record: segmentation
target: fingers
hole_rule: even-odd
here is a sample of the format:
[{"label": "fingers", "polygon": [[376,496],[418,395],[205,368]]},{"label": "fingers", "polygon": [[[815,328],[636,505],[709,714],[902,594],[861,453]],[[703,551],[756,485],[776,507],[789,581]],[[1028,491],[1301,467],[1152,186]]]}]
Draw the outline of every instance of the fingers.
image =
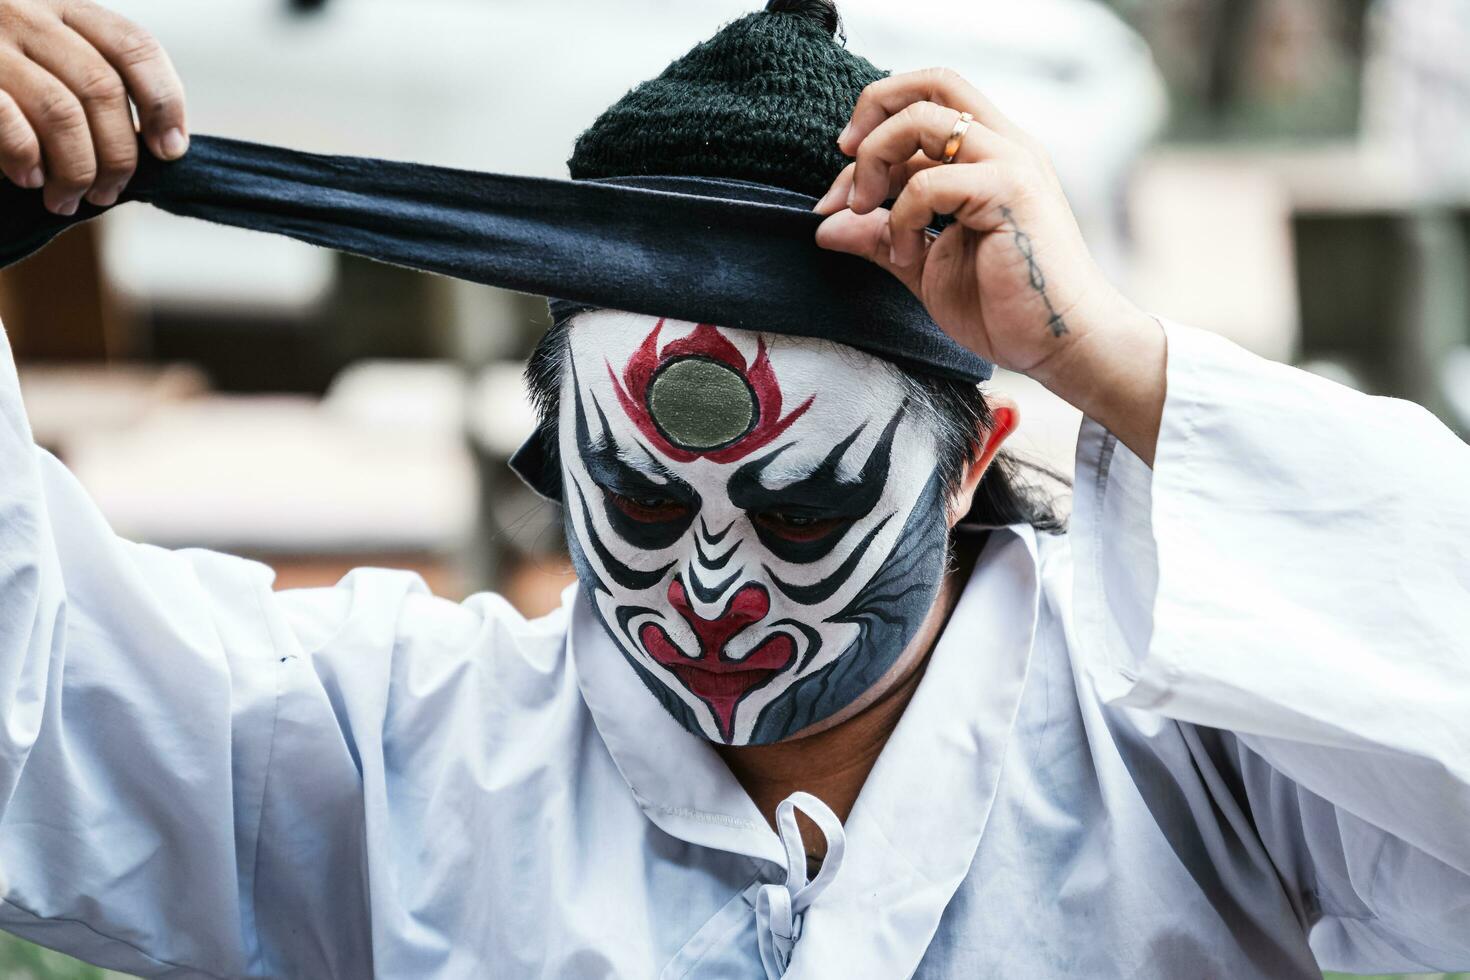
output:
[{"label": "fingers", "polygon": [[16,185],[30,189],[40,189],[44,182],[40,144],[29,122],[17,103],[5,91],[0,91],[0,171]]},{"label": "fingers", "polygon": [[972,113],[976,120],[995,133],[1016,140],[1029,139],[1024,132],[1006,117],[977,89],[952,69],[932,68],[888,77],[867,85],[857,101],[849,125],[838,138],[839,149],[850,156],[855,155],[857,148],[867,136],[887,119],[914,103],[924,101]]},{"label": "fingers", "polygon": [[138,150],[130,101],[137,107],[149,148],[162,159],[175,159],[188,150],[183,88],[166,54],[148,32],[87,0],[40,4],[17,0],[0,0],[0,24],[7,36],[1,38],[0,61],[0,169],[19,186],[36,187],[38,169],[44,184],[46,206],[59,214],[75,214],[82,196],[103,207],[116,201],[136,168]]},{"label": "fingers", "polygon": [[[887,198],[890,188],[891,167],[907,162],[917,154],[936,162],[941,161],[961,114],[959,110],[926,101],[910,104],[878,125],[857,147],[853,187],[848,206],[861,214],[881,204]],[[955,156],[956,161],[968,162],[1020,153],[1019,149],[975,119],[964,130]],[[924,169],[921,163],[909,172]]]},{"label": "fingers", "polygon": [[91,186],[96,173],[96,161],[86,114],[80,102],[64,84],[22,54],[12,49],[0,49],[0,78],[4,78],[7,93],[20,108],[40,142],[46,175],[44,202],[55,214],[74,215],[82,196]]},{"label": "fingers", "polygon": [[93,45],[122,78],[137,109],[145,140],[151,152],[160,159],[172,160],[182,156],[188,148],[188,133],[183,85],[167,53],[151,34],[126,19],[87,0],[77,0],[64,8],[63,22]]},{"label": "fingers", "polygon": [[[137,160],[137,144],[126,90],[119,74],[90,43],[57,20],[40,20],[22,44],[24,53],[68,89],[80,104],[90,129],[90,137],[95,156],[94,174],[86,195],[92,203],[104,206],[114,203],[134,171]],[[80,172],[80,166],[66,168],[53,165],[56,179],[63,172]]]},{"label": "fingers", "polygon": [[1005,163],[990,160],[985,162],[935,167],[914,175],[894,204],[888,218],[893,264],[905,269],[921,265],[927,244],[925,230],[938,214],[952,215],[962,226],[982,233],[995,230],[1008,220],[1008,204],[1017,201],[1027,193],[1021,181]]},{"label": "fingers", "polygon": [[[812,209],[818,213],[828,215],[846,208],[852,191],[856,162],[848,165],[839,174],[832,186]],[[887,192],[884,200],[896,197],[913,173],[937,164],[922,153],[917,153],[906,161],[889,167]]]},{"label": "fingers", "polygon": [[891,210],[877,207],[865,213],[853,209],[843,210],[838,201],[856,165],[844,170],[816,210],[829,216],[818,229],[817,242],[821,247],[860,255],[878,264],[907,282],[918,277],[930,241],[929,227],[938,215],[952,215],[962,226],[981,233],[998,229],[1007,219],[999,206],[1002,202],[1017,203],[1031,193],[1017,164],[1002,160],[985,160],[978,163],[941,165],[920,154],[894,167],[890,180],[901,188]]},{"label": "fingers", "polygon": [[889,213],[880,207],[863,215],[849,210],[844,210],[827,217],[818,228],[815,241],[821,247],[866,258],[896,276],[913,292],[919,293],[922,264],[898,265],[891,257]]}]

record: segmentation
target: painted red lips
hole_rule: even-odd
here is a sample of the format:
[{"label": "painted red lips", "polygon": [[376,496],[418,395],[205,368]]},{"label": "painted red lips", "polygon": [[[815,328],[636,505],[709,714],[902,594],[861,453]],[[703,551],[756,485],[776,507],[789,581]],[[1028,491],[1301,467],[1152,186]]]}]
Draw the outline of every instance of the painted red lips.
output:
[{"label": "painted red lips", "polygon": [[723,653],[730,640],[746,628],[764,618],[769,611],[769,596],[763,587],[752,584],[744,586],[733,596],[720,616],[709,620],[699,617],[691,607],[682,581],[677,577],[670,583],[668,594],[669,603],[689,623],[700,643],[700,656],[696,660],[681,652],[660,624],[649,622],[639,630],[640,641],[653,659],[673,672],[688,689],[708,704],[715,715],[724,738],[731,739],[735,707],[747,693],[789,665],[795,656],[795,643],[788,634],[776,634],[765,639],[740,661],[724,659]]}]

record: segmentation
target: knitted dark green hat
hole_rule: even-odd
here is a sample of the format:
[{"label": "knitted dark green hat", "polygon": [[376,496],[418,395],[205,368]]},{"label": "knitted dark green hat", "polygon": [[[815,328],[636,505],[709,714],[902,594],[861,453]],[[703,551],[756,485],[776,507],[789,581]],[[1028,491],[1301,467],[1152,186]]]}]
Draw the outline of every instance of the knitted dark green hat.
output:
[{"label": "knitted dark green hat", "polygon": [[838,17],[832,0],[771,0],[766,9],[736,20],[674,62],[657,77],[635,87],[601,115],[578,139],[568,164],[573,180],[642,175],[724,177],[778,186],[814,196],[823,194],[847,161],[834,144],[864,86],[886,74],[836,41]]}]

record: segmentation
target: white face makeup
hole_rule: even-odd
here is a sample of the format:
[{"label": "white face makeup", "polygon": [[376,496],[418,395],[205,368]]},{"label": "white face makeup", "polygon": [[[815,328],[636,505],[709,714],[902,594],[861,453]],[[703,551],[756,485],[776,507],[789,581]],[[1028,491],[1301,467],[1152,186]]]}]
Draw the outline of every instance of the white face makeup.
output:
[{"label": "white face makeup", "polygon": [[689,730],[729,745],[778,742],[840,711],[879,681],[909,643],[935,598],[943,571],[947,527],[936,471],[935,445],[892,367],[866,354],[830,343],[601,310],[579,314],[572,322],[560,400],[559,436],[568,537],[582,583],[612,638],[656,697]]}]

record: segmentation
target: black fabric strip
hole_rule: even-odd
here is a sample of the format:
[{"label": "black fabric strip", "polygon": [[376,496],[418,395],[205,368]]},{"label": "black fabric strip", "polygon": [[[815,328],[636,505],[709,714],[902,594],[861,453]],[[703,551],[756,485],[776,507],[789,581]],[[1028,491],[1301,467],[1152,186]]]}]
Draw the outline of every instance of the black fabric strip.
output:
[{"label": "black fabric strip", "polygon": [[[978,382],[990,377],[992,366],[948,337],[898,281],[862,259],[821,250],[814,243],[813,198],[764,185],[699,178],[657,177],[575,182],[481,173],[362,158],[327,156],[215,137],[195,136],[185,159],[164,165],[140,148],[141,165],[122,201],[143,201],[171,213],[277,234],[391,263],[536,295],[559,297],[571,306],[592,306],[842,342],[919,372]],[[84,202],[77,215],[66,219],[45,211],[40,194],[0,180],[0,268],[35,252],[62,230],[105,211]]]}]

